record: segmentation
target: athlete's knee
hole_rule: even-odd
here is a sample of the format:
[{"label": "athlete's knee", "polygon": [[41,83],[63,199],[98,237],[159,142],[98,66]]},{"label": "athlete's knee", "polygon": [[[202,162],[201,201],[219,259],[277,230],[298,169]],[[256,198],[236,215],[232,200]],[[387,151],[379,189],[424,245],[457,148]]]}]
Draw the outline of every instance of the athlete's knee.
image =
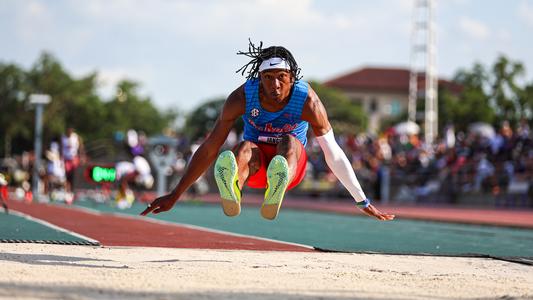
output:
[{"label": "athlete's knee", "polygon": [[244,164],[248,164],[251,174],[258,170],[261,165],[260,151],[258,147],[255,143],[248,141],[243,141],[234,149],[234,153],[236,157],[237,161],[239,165]]},{"label": "athlete's knee", "polygon": [[278,153],[288,155],[298,154],[299,146],[299,142],[297,138],[292,135],[288,134],[283,136],[280,142],[277,147]]},{"label": "athlete's knee", "polygon": [[248,141],[242,141],[242,142],[238,144],[236,148],[234,149],[234,153],[236,157],[248,158],[248,160],[251,156],[252,154],[252,150],[254,147],[258,147],[252,142]]}]

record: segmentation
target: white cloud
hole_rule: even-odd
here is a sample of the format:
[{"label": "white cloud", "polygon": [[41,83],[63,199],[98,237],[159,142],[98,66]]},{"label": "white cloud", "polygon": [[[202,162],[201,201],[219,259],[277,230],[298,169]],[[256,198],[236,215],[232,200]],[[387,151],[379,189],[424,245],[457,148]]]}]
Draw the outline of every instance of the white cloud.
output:
[{"label": "white cloud", "polygon": [[460,29],[467,35],[475,39],[479,40],[483,40],[487,39],[490,35],[490,30],[487,25],[479,21],[466,17],[462,17],[459,22]]},{"label": "white cloud", "polygon": [[503,42],[510,42],[512,39],[512,35],[508,30],[502,29],[498,29],[495,34],[495,35],[497,38],[499,40]]},{"label": "white cloud", "polygon": [[107,90],[111,89],[116,86],[119,81],[129,78],[131,79],[132,77],[131,71],[123,69],[100,69],[98,72],[98,81],[101,86],[101,88]]},{"label": "white cloud", "polygon": [[73,74],[78,77],[83,77],[95,71],[97,72],[97,76],[98,92],[105,98],[109,98],[113,96],[116,91],[115,89],[118,83],[123,80],[129,80],[134,81],[140,84],[140,89],[141,93],[145,94],[146,88],[147,85],[154,86],[155,76],[155,72],[152,67],[145,65],[140,66],[136,65],[129,67],[102,67],[96,68],[93,66],[79,66],[73,69]]},{"label": "white cloud", "polygon": [[35,40],[44,40],[47,32],[49,32],[52,27],[53,21],[52,15],[45,5],[38,1],[30,1],[27,5],[23,5],[22,8],[15,11],[15,21],[17,25],[15,29],[17,33],[25,42],[30,43]]},{"label": "white cloud", "polygon": [[349,29],[351,28],[353,24],[351,19],[350,19],[345,16],[340,15],[333,18],[334,24],[336,28],[341,29]]},{"label": "white cloud", "polygon": [[291,1],[273,0],[239,1],[235,0],[219,1],[166,1],[162,0],[146,1],[137,1],[133,4],[129,1],[119,0],[115,1],[94,0],[70,3],[70,9],[74,10],[78,15],[91,20],[98,20],[100,24],[129,26],[133,29],[138,28],[149,28],[171,33],[177,36],[193,36],[197,38],[220,38],[220,32],[270,29],[282,32],[289,32],[297,28],[305,28],[318,30],[325,29],[341,29],[354,28],[362,17],[345,12],[332,15],[327,15],[321,11],[314,8],[311,0],[295,0]]},{"label": "white cloud", "polygon": [[528,25],[528,26],[533,27],[533,6],[530,6],[529,2],[523,1],[519,5],[517,13],[519,18],[520,19]]},{"label": "white cloud", "polygon": [[[43,50],[52,51],[68,70],[98,71],[103,94],[111,95],[118,81],[124,77],[140,81],[143,91],[148,91],[159,105],[177,105],[185,109],[195,106],[199,101],[229,92],[244,79],[233,72],[248,61],[246,57],[234,55],[237,50],[246,50],[248,37],[254,42],[264,41],[264,46],[283,45],[292,51],[302,68],[304,78],[324,79],[364,65],[408,65],[412,15],[414,0],[345,1],[301,0],[151,0],[93,0],[89,1],[67,0],[3,0],[8,4],[0,5],[0,33],[8,40],[0,49],[1,58],[22,62],[27,65]],[[439,63],[448,75],[459,65],[466,67],[477,58],[497,50],[506,53],[512,52],[511,44],[522,52],[515,52],[518,59],[531,61],[528,51],[531,47],[527,32],[533,25],[533,3],[520,0],[499,21],[487,14],[493,13],[494,2],[487,2],[487,10],[480,10],[475,1],[469,0],[435,1]],[[466,17],[460,18],[457,12],[462,12]],[[508,43],[512,40],[522,44]]]},{"label": "white cloud", "polygon": [[469,0],[447,0],[445,1],[439,1],[438,5],[439,4],[441,6],[451,6],[455,7],[460,6],[464,7],[465,6],[471,2],[473,1]]},{"label": "white cloud", "polygon": [[46,14],[46,7],[40,3],[38,2],[33,1],[28,4],[27,9],[28,15],[32,17],[40,17]]}]

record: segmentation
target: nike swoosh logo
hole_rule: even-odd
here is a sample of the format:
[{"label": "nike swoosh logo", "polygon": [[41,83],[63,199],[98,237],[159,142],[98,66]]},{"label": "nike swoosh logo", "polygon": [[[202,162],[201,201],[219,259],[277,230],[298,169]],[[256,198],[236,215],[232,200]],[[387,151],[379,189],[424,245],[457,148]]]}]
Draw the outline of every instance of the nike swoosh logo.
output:
[{"label": "nike swoosh logo", "polygon": [[227,186],[227,185],[224,174],[227,169],[228,168],[223,167],[219,167],[217,170],[219,174],[220,179],[222,180],[225,186]]},{"label": "nike swoosh logo", "polygon": [[278,180],[273,192],[272,195],[276,194],[278,190],[281,185],[282,182],[285,178],[285,174],[283,172],[279,172],[279,173],[274,174],[278,176]]},{"label": "nike swoosh logo", "polygon": [[226,188],[229,193],[232,193],[232,190],[229,185],[225,177],[225,172],[228,171],[229,171],[229,169],[224,167],[219,167],[218,170],[218,172],[220,176],[220,181],[221,179],[223,183],[225,188]]},{"label": "nike swoosh logo", "polygon": [[281,63],[270,63],[270,67],[271,66],[279,65]]}]

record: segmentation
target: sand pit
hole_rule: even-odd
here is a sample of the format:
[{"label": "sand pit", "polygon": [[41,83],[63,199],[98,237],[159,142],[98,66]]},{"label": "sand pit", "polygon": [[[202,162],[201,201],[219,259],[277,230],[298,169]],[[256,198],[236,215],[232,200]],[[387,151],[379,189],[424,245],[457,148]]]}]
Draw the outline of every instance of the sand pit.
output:
[{"label": "sand pit", "polygon": [[440,299],[477,298],[488,299],[533,298],[533,267],[509,262],[479,258],[428,257],[361,254],[242,251],[203,250],[156,248],[97,247],[32,244],[5,244],[0,244],[0,298],[5,299]]}]

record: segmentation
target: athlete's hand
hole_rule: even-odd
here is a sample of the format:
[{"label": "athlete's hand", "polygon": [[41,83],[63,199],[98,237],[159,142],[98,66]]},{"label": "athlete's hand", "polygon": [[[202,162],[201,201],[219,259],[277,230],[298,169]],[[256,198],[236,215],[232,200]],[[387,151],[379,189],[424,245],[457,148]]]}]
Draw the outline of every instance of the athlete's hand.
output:
[{"label": "athlete's hand", "polygon": [[364,213],[372,217],[374,217],[378,219],[379,220],[385,221],[392,220],[394,219],[395,215],[384,213],[380,212],[376,207],[374,207],[371,203],[368,207],[361,209]]},{"label": "athlete's hand", "polygon": [[177,200],[177,198],[173,197],[172,194],[168,194],[157,198],[152,202],[151,203],[147,205],[149,206],[139,215],[145,216],[151,212],[154,214],[158,214],[158,213],[170,210],[173,207]]}]

